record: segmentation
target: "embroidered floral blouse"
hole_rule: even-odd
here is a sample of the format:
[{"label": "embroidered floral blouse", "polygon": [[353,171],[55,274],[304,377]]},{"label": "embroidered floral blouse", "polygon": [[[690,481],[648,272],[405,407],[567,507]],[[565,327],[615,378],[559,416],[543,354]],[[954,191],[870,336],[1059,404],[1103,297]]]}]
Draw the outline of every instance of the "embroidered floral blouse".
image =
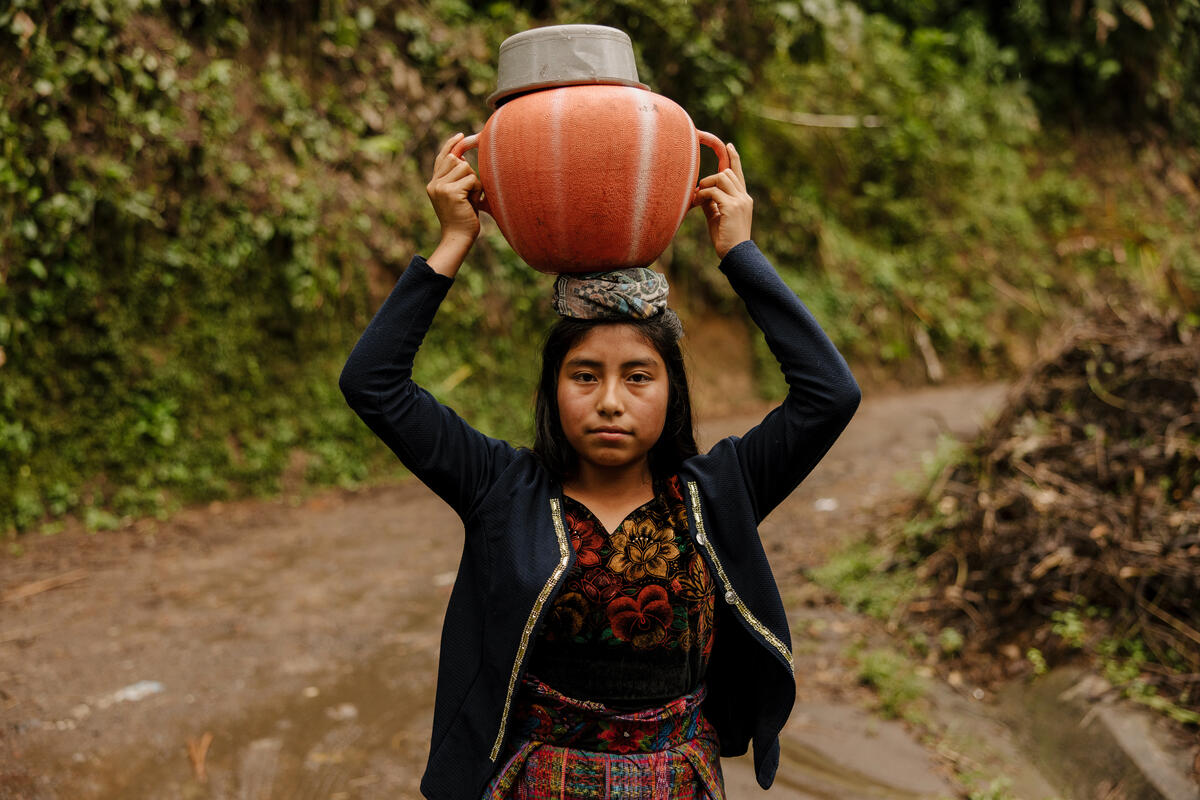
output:
[{"label": "embroidered floral blouse", "polygon": [[601,702],[618,709],[636,709],[660,705],[695,690],[702,678],[713,644],[714,586],[707,566],[688,538],[686,510],[677,477],[660,486],[654,498],[631,513],[612,534],[605,531],[599,520],[580,502],[565,497],[564,519],[577,559],[547,617],[530,656],[529,672],[562,693],[575,698]]}]

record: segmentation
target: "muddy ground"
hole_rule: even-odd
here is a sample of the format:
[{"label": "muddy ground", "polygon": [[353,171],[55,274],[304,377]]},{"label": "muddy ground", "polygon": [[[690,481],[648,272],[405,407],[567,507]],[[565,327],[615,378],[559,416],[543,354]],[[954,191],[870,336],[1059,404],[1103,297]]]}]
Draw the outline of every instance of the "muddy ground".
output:
[{"label": "muddy ground", "polygon": [[[81,800],[124,798],[344,799],[415,798],[428,746],[440,625],[461,547],[462,528],[456,516],[420,484],[411,481],[357,492],[324,492],[307,498],[229,503],[182,511],[166,523],[143,519],[122,530],[96,535],[68,532],[45,540],[28,537],[26,554],[0,560],[0,797]],[[937,797],[961,792],[945,760],[895,723],[873,720],[842,652],[870,624],[818,601],[800,574],[879,520],[905,490],[896,476],[916,471],[941,434],[968,435],[1003,397],[1000,386],[981,385],[872,396],[819,468],[761,528],[793,620],[799,702],[789,727],[776,797]],[[712,421],[700,429],[703,441],[746,429],[762,415],[744,394],[720,391],[701,401]],[[724,762],[732,799],[757,793],[743,759]],[[864,734],[885,754],[860,763]]]}]

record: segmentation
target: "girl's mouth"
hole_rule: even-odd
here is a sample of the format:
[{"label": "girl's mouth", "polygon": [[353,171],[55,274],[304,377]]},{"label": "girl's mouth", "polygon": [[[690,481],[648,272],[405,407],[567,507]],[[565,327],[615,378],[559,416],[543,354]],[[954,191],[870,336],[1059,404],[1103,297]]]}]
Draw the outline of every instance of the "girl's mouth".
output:
[{"label": "girl's mouth", "polygon": [[630,431],[614,427],[604,427],[593,429],[590,433],[603,440],[615,441],[631,435]]}]

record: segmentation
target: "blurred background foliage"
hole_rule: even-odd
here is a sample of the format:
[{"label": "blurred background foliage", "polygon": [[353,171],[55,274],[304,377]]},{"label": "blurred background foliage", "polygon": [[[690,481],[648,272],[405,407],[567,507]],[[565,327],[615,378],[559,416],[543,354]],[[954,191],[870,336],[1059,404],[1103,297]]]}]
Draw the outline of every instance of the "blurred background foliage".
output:
[{"label": "blurred background foliage", "polygon": [[[482,127],[499,43],[512,34],[543,23],[589,22],[618,26],[632,34],[643,80],[690,111],[699,126],[739,145],[756,199],[756,237],[870,383],[1006,374],[1030,360],[1038,334],[1089,304],[1141,297],[1194,310],[1200,279],[1196,181],[1200,178],[1200,0],[971,1],[725,0],[400,0],[8,0],[0,14],[0,535],[57,529],[69,514],[98,530],[186,503],[332,484],[351,486],[395,474],[394,461],[345,407],[335,381],[348,351],[412,253],[430,251],[438,231],[423,190],[438,143],[453,132]],[[548,279],[524,267],[489,224],[419,361],[417,378],[487,432],[526,442],[536,349],[548,320]],[[715,272],[701,219],[691,214],[662,262],[690,313],[735,313],[736,303]]]}]

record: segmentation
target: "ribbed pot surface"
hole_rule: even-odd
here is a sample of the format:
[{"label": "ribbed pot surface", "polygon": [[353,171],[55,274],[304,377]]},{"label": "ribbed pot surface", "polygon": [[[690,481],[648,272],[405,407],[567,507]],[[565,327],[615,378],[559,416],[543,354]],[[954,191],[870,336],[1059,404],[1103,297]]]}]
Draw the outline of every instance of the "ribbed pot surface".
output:
[{"label": "ribbed pot surface", "polygon": [[666,249],[690,205],[699,170],[699,147],[696,130],[688,114],[672,100],[643,89],[622,86],[586,85],[541,90],[512,99],[492,114],[479,137],[479,172],[493,217],[513,249],[532,267],[546,273],[602,271],[650,264]]}]

